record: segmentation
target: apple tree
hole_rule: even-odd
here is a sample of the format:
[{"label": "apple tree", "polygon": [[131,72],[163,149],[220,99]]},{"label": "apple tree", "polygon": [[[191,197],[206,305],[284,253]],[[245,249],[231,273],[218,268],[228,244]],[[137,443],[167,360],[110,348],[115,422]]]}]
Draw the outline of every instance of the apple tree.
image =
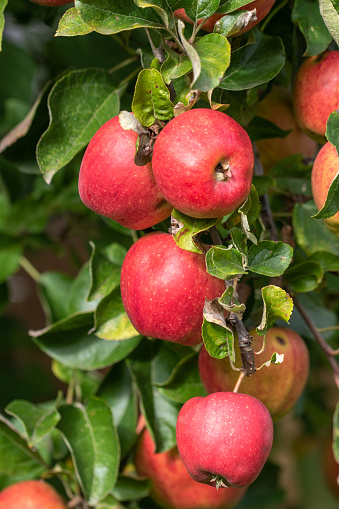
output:
[{"label": "apple tree", "polygon": [[80,509],[145,509],[268,508],[335,509],[339,494],[338,316],[339,308],[339,6],[337,0],[148,0],[35,0],[0,0],[0,298],[1,322],[0,507],[10,509],[9,486],[41,507],[35,488],[24,482],[41,479],[64,507]]}]

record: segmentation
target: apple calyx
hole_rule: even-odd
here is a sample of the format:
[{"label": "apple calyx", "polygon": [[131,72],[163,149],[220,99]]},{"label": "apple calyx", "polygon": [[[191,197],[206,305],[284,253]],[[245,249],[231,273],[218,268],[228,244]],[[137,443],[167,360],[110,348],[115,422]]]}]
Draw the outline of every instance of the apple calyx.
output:
[{"label": "apple calyx", "polygon": [[214,484],[217,490],[220,488],[228,488],[229,486],[225,478],[219,475],[215,475],[210,479],[210,483],[216,483]]},{"label": "apple calyx", "polygon": [[216,179],[218,181],[226,181],[230,178],[232,177],[232,171],[230,165],[225,162],[219,162],[216,167],[215,169]]}]

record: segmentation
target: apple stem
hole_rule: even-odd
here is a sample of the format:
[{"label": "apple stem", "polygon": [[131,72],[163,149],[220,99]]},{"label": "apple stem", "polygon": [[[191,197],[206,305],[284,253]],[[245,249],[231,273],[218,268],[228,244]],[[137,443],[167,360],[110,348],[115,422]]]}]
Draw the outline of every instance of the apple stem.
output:
[{"label": "apple stem", "polygon": [[235,386],[233,390],[233,393],[237,393],[241,384],[242,380],[244,379],[246,375],[244,371],[242,371],[239,376]]},{"label": "apple stem", "polygon": [[246,377],[254,374],[256,370],[254,358],[254,354],[252,346],[253,337],[249,334],[244,325],[241,319],[234,313],[230,313],[229,317],[229,321],[231,325],[235,328],[238,336],[238,345],[241,352],[242,364],[242,369]]},{"label": "apple stem", "polygon": [[209,229],[209,231],[214,245],[222,245],[222,241],[218,231],[215,225]]}]

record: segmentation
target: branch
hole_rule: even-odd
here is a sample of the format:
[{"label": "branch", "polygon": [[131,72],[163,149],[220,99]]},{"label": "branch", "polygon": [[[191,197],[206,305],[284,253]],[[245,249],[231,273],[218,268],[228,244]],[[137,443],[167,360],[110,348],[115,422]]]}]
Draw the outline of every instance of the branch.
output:
[{"label": "branch", "polygon": [[254,354],[252,346],[253,337],[249,334],[245,327],[243,323],[235,313],[230,313],[229,317],[229,321],[236,330],[238,338],[238,345],[241,353],[242,365],[242,370],[246,376],[250,376],[254,374],[256,370],[254,358]]},{"label": "branch", "polygon": [[304,308],[300,303],[296,297],[293,298],[295,305],[304,321],[312,333],[315,339],[325,354],[329,362],[332,367],[334,375],[334,379],[337,386],[339,389],[339,366],[336,361],[334,357],[337,353],[337,351],[333,350],[326,342],[322,336],[319,332],[315,324]]}]

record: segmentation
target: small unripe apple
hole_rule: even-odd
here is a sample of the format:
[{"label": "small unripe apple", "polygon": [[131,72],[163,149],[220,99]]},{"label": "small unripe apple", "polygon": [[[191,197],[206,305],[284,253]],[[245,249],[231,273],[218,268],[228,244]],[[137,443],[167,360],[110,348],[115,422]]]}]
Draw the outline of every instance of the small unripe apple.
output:
[{"label": "small unripe apple", "polygon": [[134,159],[138,134],[132,130],[124,130],[119,123],[119,117],[117,116],[107,122],[99,129],[91,140],[85,152],[82,162],[79,175],[79,190],[80,198],[86,206],[95,212],[111,219],[128,228],[139,230],[150,227],[166,219],[170,214],[173,207],[168,204],[160,192],[154,180],[151,162],[139,167],[134,163]]},{"label": "small unripe apple", "polygon": [[44,6],[60,6],[65,5],[69,3],[73,2],[73,0],[30,0],[34,3]]},{"label": "small unripe apple", "polygon": [[295,117],[301,128],[310,136],[322,143],[325,142],[326,123],[330,114],[339,108],[339,51],[326,51],[320,55],[307,58],[300,67],[296,75],[293,88],[293,101]]},{"label": "small unripe apple", "polygon": [[232,212],[246,200],[251,188],[254,159],[252,145],[247,133],[237,122],[222,112],[199,108],[187,111],[172,119],[164,128],[155,141],[152,160],[153,170],[158,187],[163,195],[171,205],[183,213],[196,218],[210,218],[221,217]]},{"label": "small unripe apple", "polygon": [[[311,179],[312,191],[314,200],[319,211],[324,206],[329,188],[333,180],[336,176],[339,170],[339,161],[336,149],[330,142],[327,142],[318,153],[313,165]],[[339,211],[333,216],[324,220],[324,222],[330,230],[339,236]]]},{"label": "small unripe apple", "polygon": [[205,258],[203,254],[195,253],[179,248],[171,234],[161,232],[147,234],[141,238],[129,249],[122,265],[121,278],[121,296],[126,311],[133,325],[140,334],[154,338],[162,339],[188,345],[199,344],[202,340],[201,332],[203,319],[203,309],[206,298],[210,300],[222,295],[225,290],[225,284],[223,280],[214,277],[206,272]]},{"label": "small unripe apple", "polygon": [[[256,8],[256,19],[252,21],[244,28],[235,34],[233,35],[240,35],[245,32],[246,32],[261,21],[269,12],[276,0],[254,0],[254,1],[244,6],[239,8],[238,10],[243,10],[250,11]],[[208,32],[213,32],[214,26],[217,21],[222,18],[226,14],[214,14],[208,18],[203,25],[203,29]],[[184,9],[177,9],[174,13],[175,16],[180,19],[191,24],[193,24],[186,14]],[[198,20],[198,25],[202,24],[202,19]]]},{"label": "small unripe apple", "polygon": [[67,509],[66,505],[58,493],[54,489],[52,486],[44,481],[36,480],[27,480],[12,484],[0,492],[0,509]]},{"label": "small unripe apple", "polygon": [[301,154],[306,158],[312,158],[316,155],[317,143],[313,140],[300,129],[294,116],[292,102],[292,98],[288,90],[281,87],[275,86],[269,94],[258,105],[257,115],[276,124],[280,129],[287,130],[293,130],[284,138],[277,137],[258,140],[256,144],[262,165],[266,174],[272,166],[285,157],[295,154]]},{"label": "small unripe apple", "polygon": [[194,397],[187,401],[180,410],[176,428],[176,436],[179,453],[188,471],[193,479],[199,482],[214,486],[246,487],[256,479],[263,467],[270,453],[273,441],[273,425],[271,415],[263,403],[249,395],[230,392],[217,392],[204,397]]},{"label": "small unripe apple", "polygon": [[246,488],[230,488],[217,490],[213,487],[198,483],[191,478],[180,457],[176,447],[168,451],[159,453],[155,453],[155,445],[146,427],[141,434],[138,443],[135,454],[134,461],[139,476],[146,477],[152,481],[152,487],[150,495],[159,505],[165,509],[230,509],[236,505],[244,495]]},{"label": "small unripe apple", "polygon": [[[284,354],[284,361],[278,365],[272,364],[268,367],[264,366],[249,377],[245,377],[241,383],[241,392],[257,398],[266,406],[275,420],[289,412],[295,405],[305,387],[309,372],[309,354],[307,346],[299,334],[291,329],[279,327],[272,327],[267,334],[265,351],[255,356],[255,362],[257,367],[270,360],[274,353]],[[228,358],[222,359],[216,359],[210,356],[203,346],[199,355],[199,372],[203,385],[208,393],[233,390],[239,376],[239,372],[232,369]],[[260,351],[264,338],[254,334],[252,344],[254,351]],[[235,367],[241,367],[241,359],[239,347],[235,346],[236,358]]]}]

